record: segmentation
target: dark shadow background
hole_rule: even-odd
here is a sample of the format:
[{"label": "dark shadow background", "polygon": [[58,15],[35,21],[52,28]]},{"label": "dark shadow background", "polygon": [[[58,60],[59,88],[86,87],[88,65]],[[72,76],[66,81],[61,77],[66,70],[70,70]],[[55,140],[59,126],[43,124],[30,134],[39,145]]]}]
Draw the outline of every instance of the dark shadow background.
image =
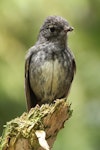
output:
[{"label": "dark shadow background", "polygon": [[48,15],[58,15],[62,16],[68,20],[71,25],[75,28],[74,32],[69,34],[69,46],[73,51],[75,55],[77,64],[77,71],[70,94],[68,100],[72,103],[72,107],[74,111],[71,119],[66,124],[64,129],[60,131],[54,146],[53,150],[59,150],[63,149],[76,150],[100,150],[100,0],[85,0],[81,1],[77,0],[76,1],[70,0],[52,0],[47,2],[47,0],[8,0],[0,0],[0,133],[2,133],[3,125],[8,121],[16,117],[21,115],[26,109],[26,105],[24,93],[24,60],[27,49],[35,43],[40,27],[44,20]]}]

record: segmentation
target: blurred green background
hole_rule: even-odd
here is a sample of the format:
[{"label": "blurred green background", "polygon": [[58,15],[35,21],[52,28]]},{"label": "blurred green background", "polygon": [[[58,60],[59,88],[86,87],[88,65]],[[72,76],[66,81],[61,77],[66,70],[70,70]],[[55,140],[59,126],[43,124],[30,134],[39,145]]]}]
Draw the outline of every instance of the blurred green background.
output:
[{"label": "blurred green background", "polygon": [[68,100],[72,103],[73,115],[69,121],[65,125],[65,129],[61,130],[54,145],[53,150],[100,150],[100,0],[82,0],[84,1],[76,0],[77,1],[69,0],[53,0],[49,1],[45,0],[0,0],[0,135],[3,129],[3,125],[8,121],[16,117],[21,115],[26,109],[26,105],[24,93],[24,60],[27,49],[33,45],[36,41],[39,29],[45,18],[49,15],[59,15],[67,19],[71,25],[75,28],[74,32],[69,34],[69,46],[73,51],[75,55],[77,64],[77,70],[76,74]]}]

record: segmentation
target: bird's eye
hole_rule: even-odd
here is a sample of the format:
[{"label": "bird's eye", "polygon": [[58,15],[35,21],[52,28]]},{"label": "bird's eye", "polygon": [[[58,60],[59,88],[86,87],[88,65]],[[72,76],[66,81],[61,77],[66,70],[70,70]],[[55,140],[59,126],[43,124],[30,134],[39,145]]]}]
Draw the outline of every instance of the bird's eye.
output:
[{"label": "bird's eye", "polygon": [[51,32],[54,32],[55,30],[54,26],[53,28],[52,26],[50,29]]}]

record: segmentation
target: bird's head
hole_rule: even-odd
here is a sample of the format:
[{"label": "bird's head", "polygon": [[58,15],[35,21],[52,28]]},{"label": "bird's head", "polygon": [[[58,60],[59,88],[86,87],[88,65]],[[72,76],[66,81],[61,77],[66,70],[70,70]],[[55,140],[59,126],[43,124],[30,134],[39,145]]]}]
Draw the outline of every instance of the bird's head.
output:
[{"label": "bird's head", "polygon": [[68,32],[73,30],[73,26],[72,28],[67,21],[68,20],[66,20],[63,18],[59,16],[50,16],[48,17],[47,17],[42,26],[40,29],[39,37],[40,36],[41,36],[47,40],[50,41],[61,40],[66,39],[67,35]]}]

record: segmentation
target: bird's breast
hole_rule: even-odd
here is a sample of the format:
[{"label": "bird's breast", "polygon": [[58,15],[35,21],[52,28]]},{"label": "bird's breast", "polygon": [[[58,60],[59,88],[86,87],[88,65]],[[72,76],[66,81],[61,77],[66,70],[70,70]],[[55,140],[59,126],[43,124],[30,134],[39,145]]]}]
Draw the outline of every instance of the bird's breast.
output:
[{"label": "bird's breast", "polygon": [[30,81],[31,87],[33,91],[38,99],[42,100],[42,102],[49,100],[50,102],[55,99],[58,98],[62,97],[63,94],[64,96],[64,89],[66,89],[66,81],[67,73],[67,69],[65,69],[64,64],[59,61],[59,59],[45,59],[47,60],[40,59],[38,56],[36,59],[36,56],[34,60],[34,57],[30,65]]}]

